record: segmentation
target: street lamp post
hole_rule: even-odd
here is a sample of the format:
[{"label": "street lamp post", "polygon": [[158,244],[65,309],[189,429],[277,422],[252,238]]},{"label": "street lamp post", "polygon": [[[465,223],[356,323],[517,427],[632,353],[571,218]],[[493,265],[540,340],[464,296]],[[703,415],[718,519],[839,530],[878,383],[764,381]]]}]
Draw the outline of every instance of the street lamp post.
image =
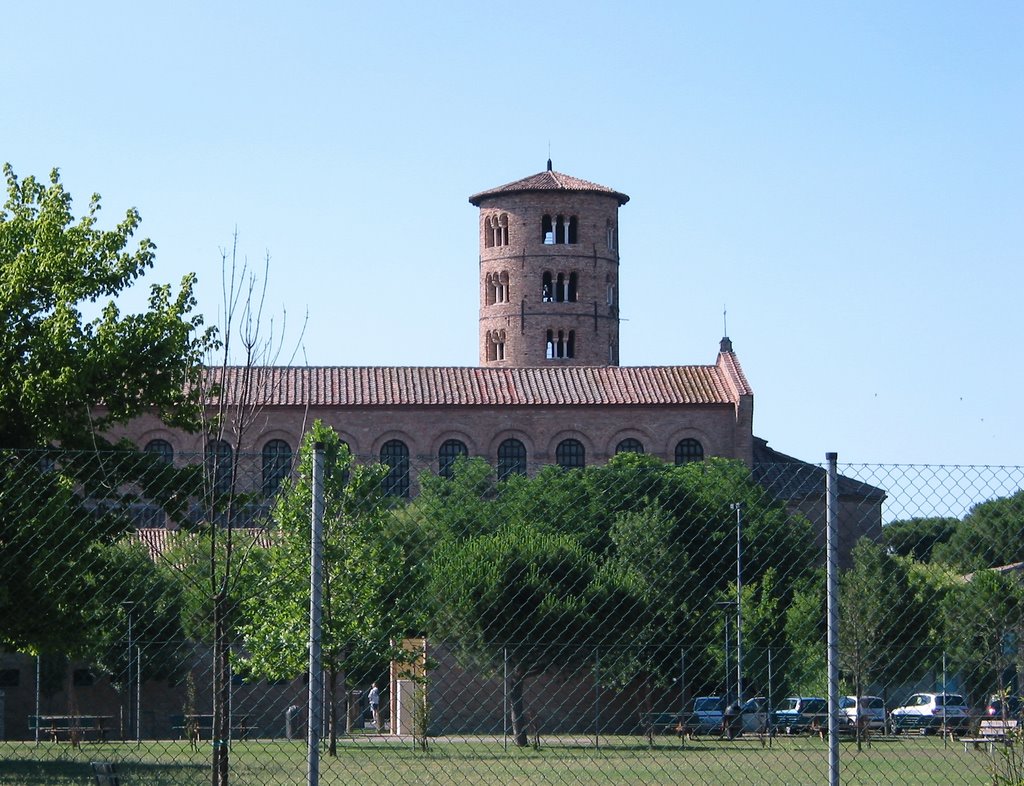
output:
[{"label": "street lamp post", "polygon": [[742,702],[743,690],[742,679],[742,553],[742,503],[736,502],[730,506],[736,515],[736,654],[736,675],[737,701]]},{"label": "street lamp post", "polygon": [[[717,601],[713,605],[723,610],[724,628],[724,652],[725,668],[724,672],[725,678],[724,682],[725,700],[725,705],[729,706],[732,693],[731,688],[730,640],[730,623],[731,611],[737,602],[730,600],[725,601]],[[737,693],[737,701],[739,697]]]},{"label": "street lamp post", "polygon": [[131,739],[133,722],[132,702],[134,693],[132,689],[133,685],[133,615],[134,603],[129,602],[124,604],[127,614],[127,621],[128,625],[127,636],[126,669],[127,667],[127,682],[126,691],[128,712],[127,723],[126,736]]}]

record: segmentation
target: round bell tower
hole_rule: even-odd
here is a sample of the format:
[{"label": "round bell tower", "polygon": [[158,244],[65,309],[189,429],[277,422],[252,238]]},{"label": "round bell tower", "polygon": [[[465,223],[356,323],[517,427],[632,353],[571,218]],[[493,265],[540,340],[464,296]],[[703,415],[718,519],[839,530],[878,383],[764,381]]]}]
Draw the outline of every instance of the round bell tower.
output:
[{"label": "round bell tower", "polygon": [[619,255],[618,208],[630,198],[612,189],[554,171],[549,158],[546,171],[469,197],[469,202],[480,209],[480,274],[479,357],[481,366],[518,367],[558,365],[599,366],[619,365],[619,315],[618,282]]}]

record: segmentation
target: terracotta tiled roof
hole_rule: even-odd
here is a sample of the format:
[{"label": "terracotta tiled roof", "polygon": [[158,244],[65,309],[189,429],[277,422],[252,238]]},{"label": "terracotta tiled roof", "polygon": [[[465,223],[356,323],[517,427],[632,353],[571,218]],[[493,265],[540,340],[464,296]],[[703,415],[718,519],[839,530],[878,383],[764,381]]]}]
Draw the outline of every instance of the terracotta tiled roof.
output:
[{"label": "terracotta tiled roof", "polygon": [[562,191],[591,192],[611,195],[617,198],[621,206],[630,200],[628,196],[613,189],[549,169],[525,178],[475,194],[469,197],[469,202],[475,206],[479,206],[480,202],[489,197],[514,193],[544,191]]},{"label": "terracotta tiled roof", "polygon": [[723,366],[621,367],[523,367],[507,368],[475,367],[260,367],[251,374],[251,393],[246,395],[244,367],[212,368],[207,370],[209,383],[222,383],[222,394],[229,405],[246,402],[262,406],[368,407],[414,406],[543,406],[576,405],[701,405],[736,404],[737,395],[749,394],[749,387],[737,392]]},{"label": "terracotta tiled roof", "polygon": [[730,373],[729,375],[733,382],[734,391],[736,396],[752,395],[753,391],[748,382],[736,356],[732,351],[725,351],[724,348],[719,357],[719,363],[725,366]]}]

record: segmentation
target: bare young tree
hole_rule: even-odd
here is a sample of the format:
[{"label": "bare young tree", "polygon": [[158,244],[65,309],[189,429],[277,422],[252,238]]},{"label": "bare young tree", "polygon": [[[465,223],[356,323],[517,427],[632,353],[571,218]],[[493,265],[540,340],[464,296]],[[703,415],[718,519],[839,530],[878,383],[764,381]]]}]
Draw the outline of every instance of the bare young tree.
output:
[{"label": "bare young tree", "polygon": [[[271,380],[270,371],[282,355],[286,337],[286,312],[282,310],[280,329],[265,313],[270,257],[265,255],[261,276],[238,254],[238,234],[236,229],[230,250],[221,250],[222,284],[221,342],[215,358],[208,362],[203,384],[204,430],[207,440],[203,477],[203,526],[208,537],[204,589],[211,618],[213,735],[211,771],[213,786],[227,786],[229,778],[230,702],[230,646],[241,568],[259,538],[252,528],[266,508],[254,498],[261,496],[259,489],[246,488],[241,477],[243,455],[252,448],[251,437],[263,407]],[[305,328],[305,319],[287,363],[291,363],[301,344]]]}]

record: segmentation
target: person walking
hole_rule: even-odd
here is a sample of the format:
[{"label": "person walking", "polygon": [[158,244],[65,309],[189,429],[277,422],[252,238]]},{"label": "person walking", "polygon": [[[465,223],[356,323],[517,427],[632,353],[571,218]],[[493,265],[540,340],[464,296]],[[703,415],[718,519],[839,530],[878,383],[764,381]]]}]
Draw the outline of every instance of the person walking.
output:
[{"label": "person walking", "polygon": [[368,695],[368,702],[371,710],[373,722],[376,729],[380,732],[380,692],[376,682],[373,682]]}]

